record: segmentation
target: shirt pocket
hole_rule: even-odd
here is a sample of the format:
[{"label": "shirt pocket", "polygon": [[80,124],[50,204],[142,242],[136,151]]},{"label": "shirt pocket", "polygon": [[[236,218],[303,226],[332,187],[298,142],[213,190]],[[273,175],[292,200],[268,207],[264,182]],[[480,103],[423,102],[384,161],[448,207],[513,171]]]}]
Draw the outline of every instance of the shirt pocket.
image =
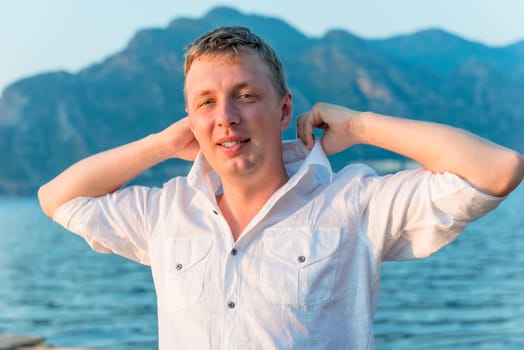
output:
[{"label": "shirt pocket", "polygon": [[199,236],[197,237],[176,237],[171,243],[168,249],[169,252],[166,258],[166,279],[164,284],[166,300],[169,300],[169,306],[174,309],[181,309],[193,305],[199,300],[203,292],[206,269],[210,254],[212,243],[212,237],[208,236]]},{"label": "shirt pocket", "polygon": [[267,300],[276,303],[300,306],[315,306],[323,304],[329,300],[332,294],[337,275],[338,266],[340,258],[337,252],[340,240],[340,228],[336,227],[310,228],[311,227],[301,228],[272,229],[265,232],[263,237],[264,255],[261,262],[260,273],[260,284],[262,292]]}]

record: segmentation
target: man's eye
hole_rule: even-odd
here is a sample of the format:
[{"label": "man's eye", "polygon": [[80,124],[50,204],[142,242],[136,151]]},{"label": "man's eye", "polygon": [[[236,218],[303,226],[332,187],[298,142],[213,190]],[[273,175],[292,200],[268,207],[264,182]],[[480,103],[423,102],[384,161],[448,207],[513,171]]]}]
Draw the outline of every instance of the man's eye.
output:
[{"label": "man's eye", "polygon": [[203,107],[211,104],[213,101],[209,99],[201,101],[197,104],[197,107]]},{"label": "man's eye", "polygon": [[251,101],[255,100],[255,95],[248,93],[243,93],[238,96],[238,99],[245,101]]}]

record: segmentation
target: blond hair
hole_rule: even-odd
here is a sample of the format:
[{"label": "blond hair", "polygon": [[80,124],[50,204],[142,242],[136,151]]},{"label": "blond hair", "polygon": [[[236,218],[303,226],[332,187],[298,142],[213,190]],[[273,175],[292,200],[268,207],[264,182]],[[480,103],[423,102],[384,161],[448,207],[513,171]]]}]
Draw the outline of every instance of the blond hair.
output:
[{"label": "blond hair", "polygon": [[282,97],[288,92],[283,65],[273,48],[257,35],[252,32],[249,28],[237,26],[226,26],[217,28],[204,34],[198,38],[191,44],[187,48],[185,56],[184,69],[184,73],[186,76],[192,64],[195,60],[204,56],[209,56],[211,57],[225,55],[234,58],[246,53],[253,52],[257,53],[267,65],[270,71],[272,80],[278,96]]}]

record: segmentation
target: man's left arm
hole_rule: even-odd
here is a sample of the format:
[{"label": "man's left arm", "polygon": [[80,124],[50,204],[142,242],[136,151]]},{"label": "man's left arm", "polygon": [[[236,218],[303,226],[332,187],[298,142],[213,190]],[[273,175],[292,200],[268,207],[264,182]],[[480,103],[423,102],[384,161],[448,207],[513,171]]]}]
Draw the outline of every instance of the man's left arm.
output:
[{"label": "man's left arm", "polygon": [[310,110],[297,118],[297,134],[310,149],[313,145],[313,128],[325,129],[321,142],[326,153],[331,154],[339,152],[356,144],[368,144],[395,152],[418,162],[431,171],[437,173],[451,172],[461,177],[477,189],[494,196],[505,196],[518,186],[524,175],[524,159],[519,153],[486,140],[463,130],[440,124],[388,116],[370,112],[360,112],[332,104],[318,103]]}]

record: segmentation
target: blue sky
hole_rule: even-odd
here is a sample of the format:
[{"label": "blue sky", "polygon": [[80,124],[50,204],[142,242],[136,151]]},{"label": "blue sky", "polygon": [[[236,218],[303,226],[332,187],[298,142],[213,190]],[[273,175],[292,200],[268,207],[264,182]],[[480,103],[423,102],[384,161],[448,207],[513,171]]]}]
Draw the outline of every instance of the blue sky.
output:
[{"label": "blue sky", "polygon": [[502,46],[524,39],[524,1],[520,0],[326,0],[315,2],[274,0],[256,1],[219,1],[197,0],[182,1],[154,0],[0,0],[0,92],[9,82],[41,72],[61,69],[74,72],[123,48],[137,30],[146,27],[165,27],[172,18],[183,16],[199,17],[215,6],[222,5],[234,6],[243,12],[280,17],[309,36],[320,36],[331,28],[344,29],[366,38],[376,38],[408,33],[427,28],[442,28],[466,38],[493,46]]}]

